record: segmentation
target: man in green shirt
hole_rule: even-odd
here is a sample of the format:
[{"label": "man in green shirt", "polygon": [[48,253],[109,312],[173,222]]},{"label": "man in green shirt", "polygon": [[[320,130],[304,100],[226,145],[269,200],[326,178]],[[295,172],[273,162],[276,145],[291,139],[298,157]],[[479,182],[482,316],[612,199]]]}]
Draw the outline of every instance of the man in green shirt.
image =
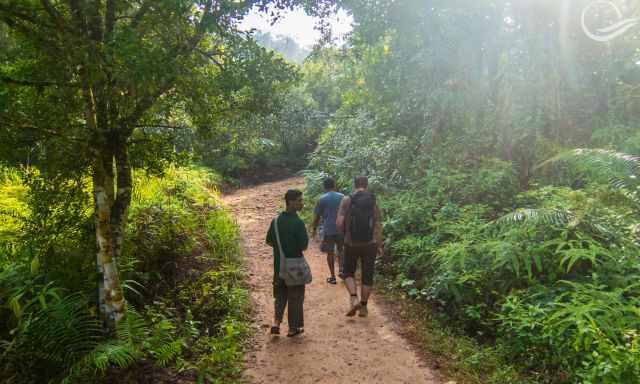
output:
[{"label": "man in green shirt", "polygon": [[[273,248],[274,262],[273,294],[275,299],[274,324],[271,328],[271,334],[279,334],[285,308],[288,302],[288,316],[289,330],[287,337],[296,336],[304,331],[304,325],[303,306],[305,290],[305,285],[295,286],[287,286],[284,281],[278,277],[280,262],[280,258],[274,226],[276,220],[272,220],[265,242]],[[302,192],[298,190],[288,190],[285,195],[286,210],[278,215],[278,229],[282,248],[286,258],[292,258],[303,257],[303,252],[308,246],[308,236],[304,223],[296,213],[304,207]]]}]

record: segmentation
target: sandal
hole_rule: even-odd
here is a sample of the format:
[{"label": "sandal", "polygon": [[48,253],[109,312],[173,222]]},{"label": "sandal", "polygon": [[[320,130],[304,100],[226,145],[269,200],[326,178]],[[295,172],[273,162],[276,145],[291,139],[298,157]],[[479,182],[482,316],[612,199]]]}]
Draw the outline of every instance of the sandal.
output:
[{"label": "sandal", "polygon": [[280,333],[280,327],[278,326],[272,326],[270,330],[270,334],[275,335],[279,335]]},{"label": "sandal", "polygon": [[304,329],[302,328],[292,328],[294,329],[290,329],[288,334],[285,336],[289,337],[293,337],[298,335],[304,333]]},{"label": "sandal", "polygon": [[336,278],[334,277],[330,277],[325,281],[330,284],[335,284],[333,285],[337,284]]}]

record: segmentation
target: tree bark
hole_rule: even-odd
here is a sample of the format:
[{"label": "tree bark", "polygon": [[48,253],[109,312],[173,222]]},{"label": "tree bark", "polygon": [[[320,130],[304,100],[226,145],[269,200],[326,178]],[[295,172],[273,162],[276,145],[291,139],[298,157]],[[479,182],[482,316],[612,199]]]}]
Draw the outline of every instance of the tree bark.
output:
[{"label": "tree bark", "polygon": [[[97,266],[101,288],[99,292],[101,315],[105,323],[111,328],[124,317],[125,303],[117,267],[117,253],[121,251],[123,233],[122,228],[122,215],[126,215],[128,204],[124,204],[124,210],[115,204],[114,194],[115,188],[113,169],[113,155],[104,153],[96,157],[93,172],[93,184],[96,226],[97,256]],[[119,225],[113,222],[114,213],[120,219]],[[119,192],[120,197],[127,192]]]}]

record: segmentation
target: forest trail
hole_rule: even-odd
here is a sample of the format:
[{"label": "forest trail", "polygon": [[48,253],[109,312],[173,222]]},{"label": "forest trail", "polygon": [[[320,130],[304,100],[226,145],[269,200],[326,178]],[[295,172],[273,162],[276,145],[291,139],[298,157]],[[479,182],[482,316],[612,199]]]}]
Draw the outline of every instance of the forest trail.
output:
[{"label": "forest trail", "polygon": [[[265,236],[271,220],[279,210],[285,191],[291,188],[303,188],[304,178],[291,178],[283,181],[274,182],[239,190],[224,197],[224,201],[235,215],[241,230],[243,248],[246,256],[256,317],[256,333],[252,350],[247,353],[244,376],[250,383],[384,383],[439,384],[443,382],[438,377],[412,349],[409,343],[398,334],[398,325],[385,314],[385,308],[374,299],[369,302],[369,318],[349,318],[345,316],[348,298],[344,285],[340,281],[336,286],[327,284],[328,269],[325,256],[319,250],[318,241],[312,240],[305,254],[313,273],[313,282],[307,287],[304,307],[305,311],[305,332],[301,337],[287,338],[286,312],[281,336],[273,337],[268,332],[273,316],[272,277],[272,249],[265,244]],[[306,205],[312,205],[316,202],[304,200]]]}]

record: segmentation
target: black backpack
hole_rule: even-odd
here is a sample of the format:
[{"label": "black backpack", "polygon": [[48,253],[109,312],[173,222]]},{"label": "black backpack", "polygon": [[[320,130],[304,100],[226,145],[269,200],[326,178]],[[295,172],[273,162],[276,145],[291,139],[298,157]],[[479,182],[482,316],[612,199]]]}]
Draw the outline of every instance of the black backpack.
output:
[{"label": "black backpack", "polygon": [[351,209],[350,232],[352,241],[364,242],[368,242],[373,239],[374,225],[374,209],[376,201],[375,197],[372,192],[364,191],[360,191],[350,196],[351,202]]}]

